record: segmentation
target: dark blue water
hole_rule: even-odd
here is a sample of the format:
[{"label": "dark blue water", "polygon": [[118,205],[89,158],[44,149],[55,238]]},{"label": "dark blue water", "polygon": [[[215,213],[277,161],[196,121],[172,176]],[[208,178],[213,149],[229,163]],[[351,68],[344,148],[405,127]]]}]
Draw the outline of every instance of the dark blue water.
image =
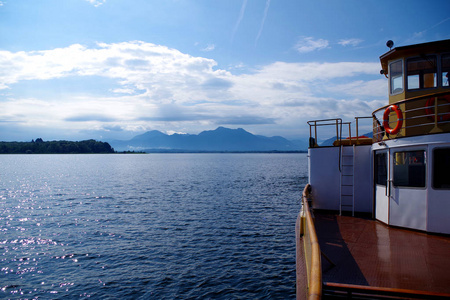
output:
[{"label": "dark blue water", "polygon": [[149,154],[141,155],[0,155],[0,298],[34,298],[51,299],[74,298],[209,299],[293,299],[295,295],[295,221],[300,205],[300,192],[307,180],[307,163],[305,154]]}]

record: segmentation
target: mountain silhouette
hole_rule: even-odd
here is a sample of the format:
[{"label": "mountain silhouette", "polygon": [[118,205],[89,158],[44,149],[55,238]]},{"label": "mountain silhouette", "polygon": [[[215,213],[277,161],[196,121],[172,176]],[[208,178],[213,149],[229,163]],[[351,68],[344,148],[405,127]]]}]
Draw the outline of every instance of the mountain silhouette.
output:
[{"label": "mountain silhouette", "polygon": [[118,151],[126,151],[130,150],[151,152],[158,151],[180,151],[191,152],[201,151],[222,152],[273,151],[293,151],[300,150],[296,144],[280,136],[271,137],[267,137],[259,135],[254,135],[241,128],[235,129],[231,129],[223,127],[218,127],[217,129],[202,132],[197,135],[193,134],[178,134],[168,135],[157,130],[149,131],[143,134],[136,136],[130,140],[126,141],[110,141],[110,144]]}]

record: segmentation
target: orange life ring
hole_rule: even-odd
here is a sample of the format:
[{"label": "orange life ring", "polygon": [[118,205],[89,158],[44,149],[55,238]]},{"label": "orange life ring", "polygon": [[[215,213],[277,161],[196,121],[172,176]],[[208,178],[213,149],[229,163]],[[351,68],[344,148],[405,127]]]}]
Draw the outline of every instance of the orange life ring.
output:
[{"label": "orange life ring", "polygon": [[[396,105],[390,105],[385,111],[383,117],[383,125],[385,129],[385,131],[389,134],[395,134],[399,132],[402,126],[403,122],[403,117],[402,112],[398,106]],[[390,112],[395,112],[397,116],[397,123],[394,129],[390,128],[389,123],[389,116]]]},{"label": "orange life ring", "polygon": [[[435,97],[430,97],[426,102],[425,111],[428,117],[435,121],[435,115],[434,111]],[[446,121],[450,120],[450,112],[449,112],[444,115],[438,116],[438,121]],[[448,96],[444,96],[443,99],[445,99],[449,104],[450,102],[450,97]]]}]

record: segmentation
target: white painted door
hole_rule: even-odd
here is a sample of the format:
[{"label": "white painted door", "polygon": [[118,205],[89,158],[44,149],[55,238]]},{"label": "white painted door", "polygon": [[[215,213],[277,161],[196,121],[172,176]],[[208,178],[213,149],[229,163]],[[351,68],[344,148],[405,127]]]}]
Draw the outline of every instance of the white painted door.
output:
[{"label": "white painted door", "polygon": [[389,175],[390,179],[387,191],[389,196],[389,224],[391,225],[422,230],[426,230],[427,216],[427,146],[420,147],[403,147],[394,149],[390,149]]},{"label": "white painted door", "polygon": [[428,185],[427,204],[428,211],[427,226],[427,231],[441,233],[450,234],[450,219],[448,215],[450,211],[450,144],[445,144],[429,145],[428,158],[428,169],[430,181]]},{"label": "white painted door", "polygon": [[374,159],[374,169],[375,209],[375,217],[380,221],[389,224],[389,198],[388,194],[389,192],[388,188],[389,176],[389,161],[388,163],[389,152],[386,150],[379,150],[375,152]]}]

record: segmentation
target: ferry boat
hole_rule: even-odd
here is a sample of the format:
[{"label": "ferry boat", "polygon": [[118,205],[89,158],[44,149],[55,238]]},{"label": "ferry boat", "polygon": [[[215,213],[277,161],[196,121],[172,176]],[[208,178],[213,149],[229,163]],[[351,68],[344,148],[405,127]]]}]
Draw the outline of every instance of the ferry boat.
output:
[{"label": "ferry boat", "polygon": [[[371,116],[357,117],[350,122],[344,122],[341,118],[309,121],[310,141],[308,152],[309,171],[309,182],[302,193],[302,208],[296,222],[297,299],[345,298],[368,299],[450,299],[450,88],[449,84],[450,64],[450,39],[399,47],[393,47],[393,42],[388,40],[389,51],[380,56],[381,76],[387,77],[389,93],[389,103],[373,112]],[[327,137],[319,135],[329,128],[336,140],[328,146],[319,146],[319,141]],[[370,134],[360,135],[364,122],[368,122]]]}]

